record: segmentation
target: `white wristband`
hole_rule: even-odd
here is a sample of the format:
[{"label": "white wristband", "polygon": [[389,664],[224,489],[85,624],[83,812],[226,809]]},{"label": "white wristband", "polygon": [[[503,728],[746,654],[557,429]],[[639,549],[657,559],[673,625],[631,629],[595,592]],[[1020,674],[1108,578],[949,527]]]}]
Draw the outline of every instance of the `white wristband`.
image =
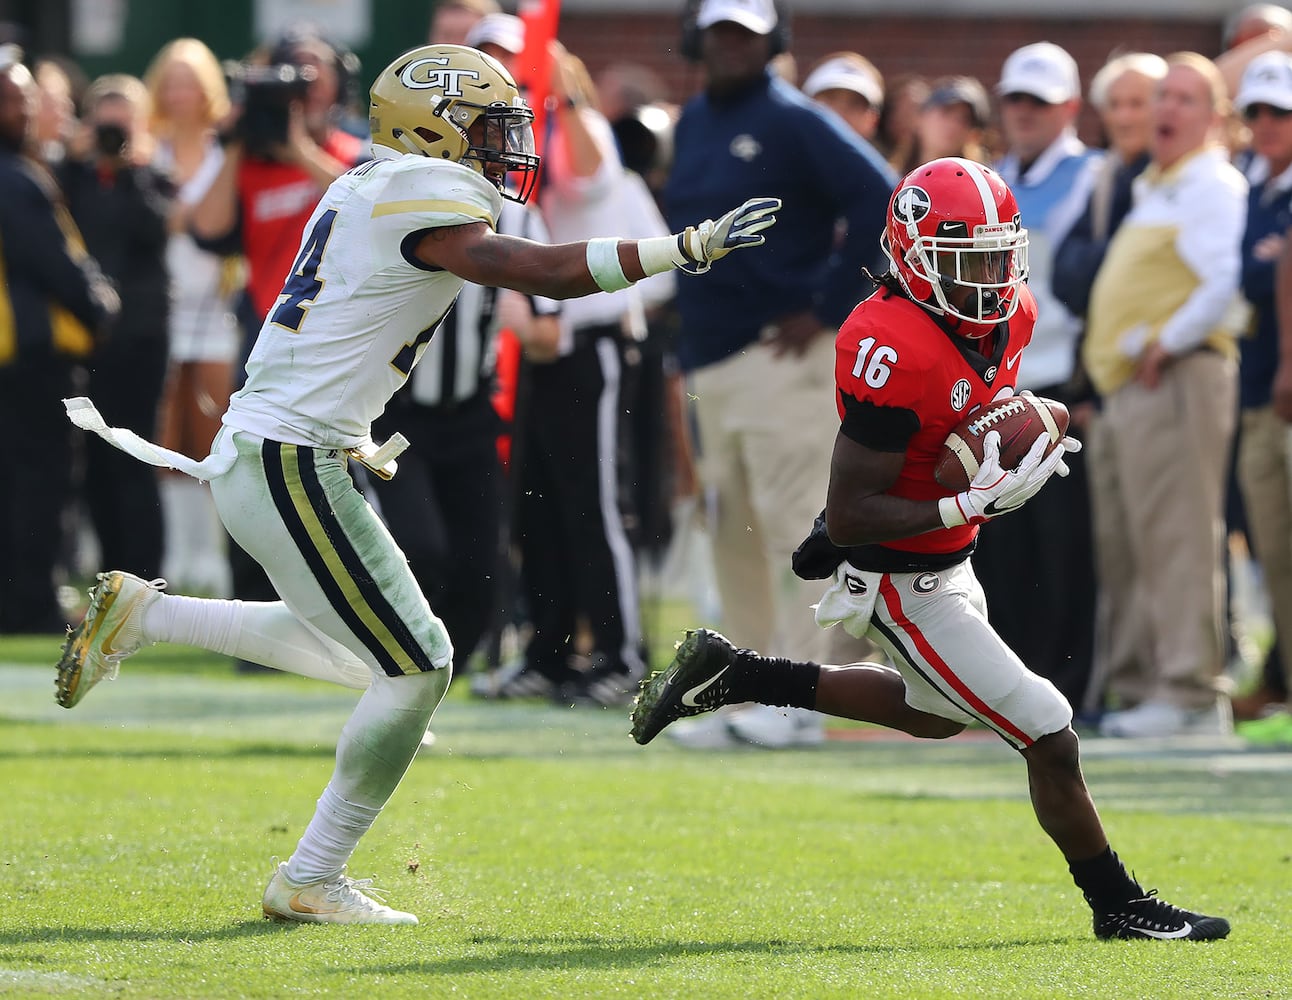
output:
[{"label": "white wristband", "polygon": [[634,283],[626,277],[619,259],[618,250],[620,240],[616,238],[596,238],[586,241],[586,262],[589,272],[600,289],[607,292],[614,292],[628,287]]},{"label": "white wristband", "polygon": [[939,512],[944,527],[951,528],[962,526],[969,522],[963,513],[955,496],[941,497],[938,502]]},{"label": "white wristband", "polygon": [[683,237],[676,235],[637,239],[637,249],[641,266],[646,275],[653,275],[688,266],[694,266],[694,262],[681,251],[680,241]]}]

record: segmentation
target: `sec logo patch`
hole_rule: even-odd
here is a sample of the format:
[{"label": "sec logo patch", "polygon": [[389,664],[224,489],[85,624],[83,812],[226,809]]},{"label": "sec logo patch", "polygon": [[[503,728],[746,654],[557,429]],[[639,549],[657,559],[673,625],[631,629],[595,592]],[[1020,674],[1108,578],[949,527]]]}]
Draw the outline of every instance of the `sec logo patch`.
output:
[{"label": "sec logo patch", "polygon": [[953,386],[951,391],[950,402],[953,409],[957,412],[961,411],[968,405],[972,391],[971,385],[967,379],[960,379]]}]

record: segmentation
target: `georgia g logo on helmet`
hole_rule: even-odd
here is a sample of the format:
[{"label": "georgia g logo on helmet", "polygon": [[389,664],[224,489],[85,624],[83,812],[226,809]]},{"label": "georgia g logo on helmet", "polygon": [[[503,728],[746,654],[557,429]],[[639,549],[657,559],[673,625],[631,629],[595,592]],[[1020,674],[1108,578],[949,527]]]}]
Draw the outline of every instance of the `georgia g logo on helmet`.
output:
[{"label": "georgia g logo on helmet", "polygon": [[400,74],[400,80],[407,88],[415,90],[439,90],[447,97],[464,97],[461,80],[480,80],[480,74],[475,70],[449,69],[450,59],[446,57],[426,57],[409,63]]},{"label": "georgia g logo on helmet", "polygon": [[900,222],[908,225],[920,222],[928,215],[931,210],[932,204],[930,196],[921,186],[910,186],[900,191],[895,200],[893,210],[894,217]]}]

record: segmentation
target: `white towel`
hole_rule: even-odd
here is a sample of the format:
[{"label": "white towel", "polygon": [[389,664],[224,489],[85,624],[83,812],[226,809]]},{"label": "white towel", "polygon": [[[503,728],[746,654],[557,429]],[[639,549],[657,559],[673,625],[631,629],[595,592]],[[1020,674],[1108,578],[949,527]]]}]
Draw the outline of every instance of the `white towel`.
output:
[{"label": "white towel", "polygon": [[236,453],[212,454],[199,461],[146,440],[128,429],[108,426],[90,399],[86,397],[75,397],[63,400],[70,420],[78,427],[93,432],[115,447],[148,464],[178,470],[202,481],[209,481],[227,473],[236,460]]}]

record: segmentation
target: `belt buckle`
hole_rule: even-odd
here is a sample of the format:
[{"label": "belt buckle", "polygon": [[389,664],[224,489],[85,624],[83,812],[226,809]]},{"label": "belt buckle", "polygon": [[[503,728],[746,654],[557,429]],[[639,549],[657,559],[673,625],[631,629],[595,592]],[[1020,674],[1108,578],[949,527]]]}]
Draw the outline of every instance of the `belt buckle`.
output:
[{"label": "belt buckle", "polygon": [[381,447],[369,440],[353,448],[346,449],[346,454],[384,481],[392,480],[397,471],[398,466],[396,457],[409,447],[409,441],[400,433],[396,432]]}]

